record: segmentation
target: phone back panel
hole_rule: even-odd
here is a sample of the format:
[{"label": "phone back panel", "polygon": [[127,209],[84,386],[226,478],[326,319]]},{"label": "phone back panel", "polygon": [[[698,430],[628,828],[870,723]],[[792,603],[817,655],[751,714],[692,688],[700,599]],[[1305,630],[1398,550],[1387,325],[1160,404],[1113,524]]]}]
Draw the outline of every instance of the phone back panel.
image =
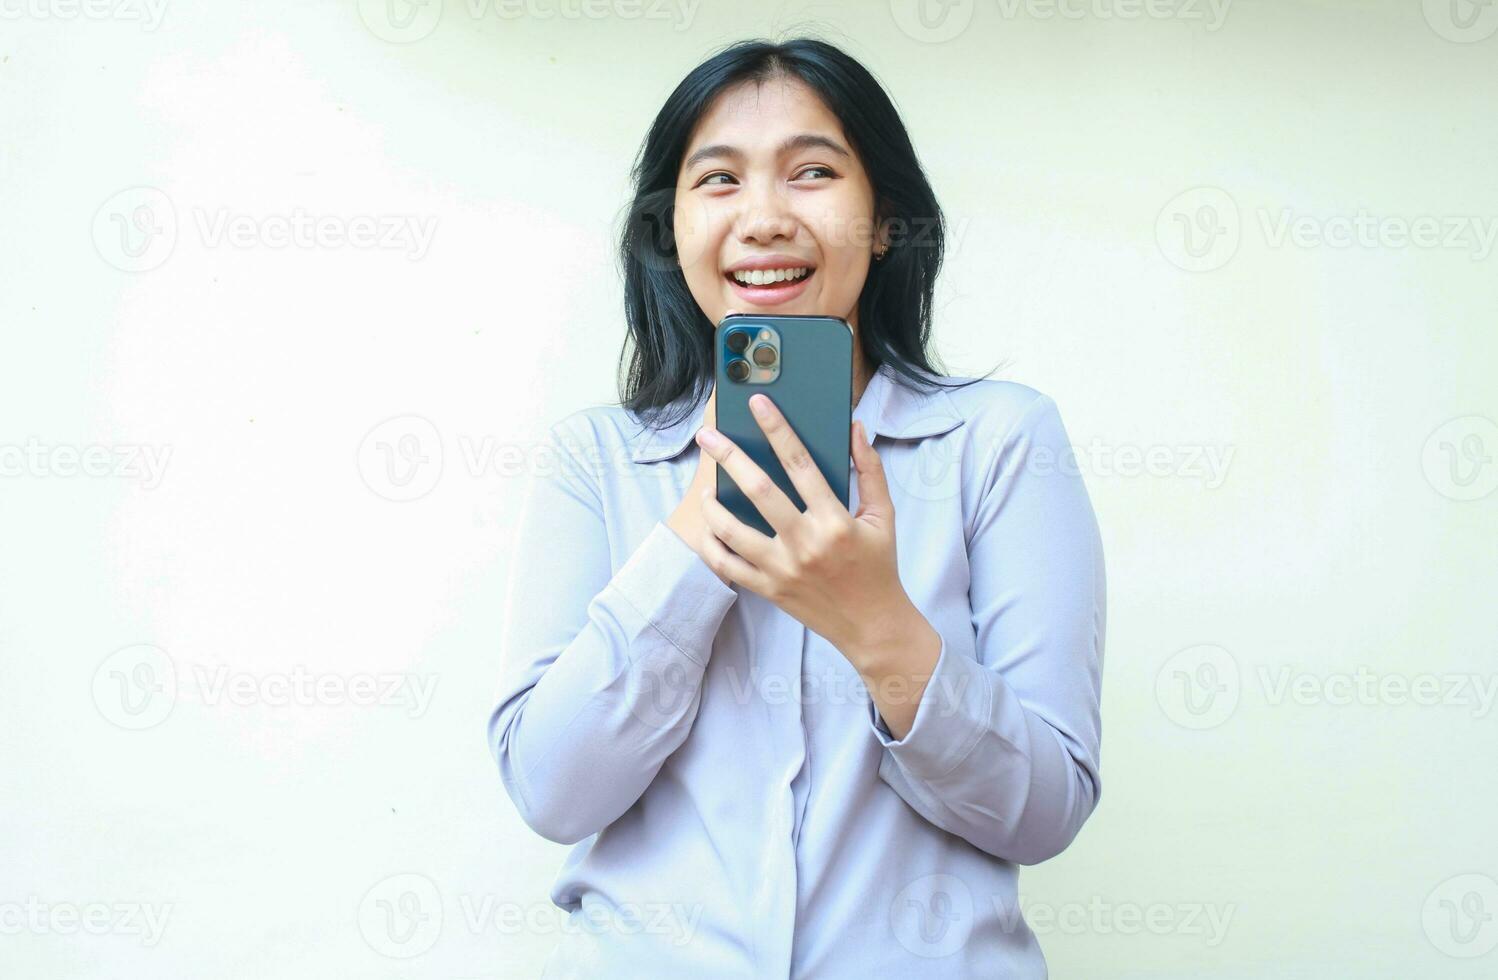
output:
[{"label": "phone back panel", "polygon": [[[736,315],[724,319],[715,332],[715,356],[717,428],[746,452],[802,511],[806,507],[748,406],[748,398],[757,391],[766,394],[784,415],[813,458],[830,487],[846,508],[849,500],[852,369],[852,332],[841,319],[817,316],[760,316]],[[730,329],[762,323],[778,332],[781,346],[779,375],[765,384],[731,381],[724,368],[733,356],[725,346],[725,335]],[[717,499],[741,521],[772,537],[776,533],[720,465],[717,469]]]}]

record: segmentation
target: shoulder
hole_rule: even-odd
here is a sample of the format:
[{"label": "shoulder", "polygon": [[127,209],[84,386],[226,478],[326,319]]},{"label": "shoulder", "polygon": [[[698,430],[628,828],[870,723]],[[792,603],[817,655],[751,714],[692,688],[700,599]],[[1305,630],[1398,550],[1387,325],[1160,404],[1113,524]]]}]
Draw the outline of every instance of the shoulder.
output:
[{"label": "shoulder", "polygon": [[593,405],[578,409],[563,417],[551,426],[552,435],[565,442],[593,446],[622,445],[629,443],[629,433],[640,429],[638,421],[622,407],[609,405]]},{"label": "shoulder", "polygon": [[[965,487],[971,487],[977,500],[1001,501],[1017,493],[1058,501],[1087,502],[1075,451],[1056,402],[1048,393],[1019,382],[981,379],[940,393],[964,419],[957,431],[964,431],[961,478]],[[972,380],[965,378],[946,378],[948,383]],[[1073,510],[1073,516],[1084,517],[1083,510]]]},{"label": "shoulder", "polygon": [[961,418],[969,441],[976,444],[997,446],[1012,442],[1048,425],[1059,425],[1059,410],[1054,400],[1046,393],[1026,384],[1008,380],[948,376],[940,379],[946,388],[914,396],[929,405],[944,403],[952,413]]},{"label": "shoulder", "polygon": [[631,462],[675,456],[693,431],[691,406],[682,402],[671,404],[659,414],[652,413],[649,418],[618,405],[593,405],[576,410],[551,425],[550,438],[569,454],[593,462],[607,462],[617,469],[627,471]]}]

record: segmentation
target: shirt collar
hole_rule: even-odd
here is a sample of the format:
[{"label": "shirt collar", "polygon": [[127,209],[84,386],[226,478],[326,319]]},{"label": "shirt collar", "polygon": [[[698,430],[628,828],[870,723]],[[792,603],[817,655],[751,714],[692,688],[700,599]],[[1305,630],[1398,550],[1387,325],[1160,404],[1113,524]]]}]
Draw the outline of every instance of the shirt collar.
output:
[{"label": "shirt collar", "polygon": [[[899,381],[887,364],[881,364],[871,378],[853,414],[875,436],[896,439],[913,439],[942,434],[962,424],[964,420],[947,392],[940,388],[924,394]],[[684,451],[701,425],[705,412],[706,400],[698,400],[689,415],[676,424],[653,430],[643,426],[642,420],[633,413],[626,413],[635,424],[642,427],[635,440],[631,452],[632,460],[641,464],[671,459]]]}]

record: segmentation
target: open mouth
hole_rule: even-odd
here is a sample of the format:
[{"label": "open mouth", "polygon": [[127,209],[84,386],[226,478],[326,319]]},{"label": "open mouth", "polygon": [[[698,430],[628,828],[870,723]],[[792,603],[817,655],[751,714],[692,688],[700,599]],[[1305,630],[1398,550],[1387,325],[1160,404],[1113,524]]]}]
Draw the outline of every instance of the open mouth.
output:
[{"label": "open mouth", "polygon": [[792,267],[783,269],[761,270],[741,270],[724,274],[736,283],[750,288],[772,286],[801,280],[813,274],[816,269],[809,267]]},{"label": "open mouth", "polygon": [[772,305],[785,302],[800,294],[817,271],[814,267],[802,266],[794,266],[776,269],[731,271],[723,274],[739,296],[749,302],[761,305]]}]

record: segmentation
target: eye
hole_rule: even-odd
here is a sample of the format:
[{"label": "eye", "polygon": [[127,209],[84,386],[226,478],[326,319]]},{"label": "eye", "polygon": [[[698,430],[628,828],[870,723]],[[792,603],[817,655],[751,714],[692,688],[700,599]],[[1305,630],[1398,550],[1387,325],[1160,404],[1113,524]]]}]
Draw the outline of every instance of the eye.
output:
[{"label": "eye", "polygon": [[716,177],[723,177],[733,181],[732,175],[724,172],[713,172],[703,177],[696,186],[700,186],[708,184]]},{"label": "eye", "polygon": [[828,167],[817,165],[813,165],[805,168],[797,174],[797,177],[803,177],[809,173],[820,172],[831,178],[838,176]]}]

